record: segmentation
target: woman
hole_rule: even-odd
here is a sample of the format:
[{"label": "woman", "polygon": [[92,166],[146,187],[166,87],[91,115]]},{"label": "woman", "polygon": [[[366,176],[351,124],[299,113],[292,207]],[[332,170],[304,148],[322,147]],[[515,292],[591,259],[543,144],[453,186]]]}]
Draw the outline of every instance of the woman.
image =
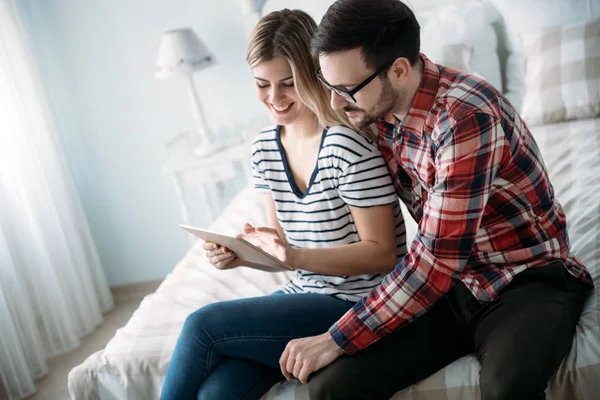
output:
[{"label": "woman", "polygon": [[[395,191],[382,158],[369,140],[347,127],[347,120],[329,107],[329,92],[318,80],[314,61],[310,54],[310,41],[317,24],[303,11],[282,10],[265,16],[254,29],[248,46],[247,61],[253,71],[257,97],[268,108],[277,124],[258,133],[252,148],[252,165],[256,189],[263,192],[270,227],[244,226],[244,235],[258,240],[262,248],[297,270],[295,278],[273,295],[211,304],[190,315],[186,320],[169,367],[161,399],[258,399],[275,383],[283,378],[277,362],[290,339],[321,334],[389,273],[405,252],[404,226]],[[242,264],[230,250],[206,243],[207,257],[214,266],[223,269],[237,267]]]}]

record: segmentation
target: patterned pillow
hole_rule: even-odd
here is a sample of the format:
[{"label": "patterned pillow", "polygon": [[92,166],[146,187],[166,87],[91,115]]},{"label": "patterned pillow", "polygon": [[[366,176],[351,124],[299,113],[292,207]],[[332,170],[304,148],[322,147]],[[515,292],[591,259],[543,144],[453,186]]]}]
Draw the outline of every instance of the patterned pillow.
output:
[{"label": "patterned pillow", "polygon": [[600,117],[600,19],[589,22],[559,27],[521,35],[525,58],[525,91],[521,115],[530,126],[579,119]]}]

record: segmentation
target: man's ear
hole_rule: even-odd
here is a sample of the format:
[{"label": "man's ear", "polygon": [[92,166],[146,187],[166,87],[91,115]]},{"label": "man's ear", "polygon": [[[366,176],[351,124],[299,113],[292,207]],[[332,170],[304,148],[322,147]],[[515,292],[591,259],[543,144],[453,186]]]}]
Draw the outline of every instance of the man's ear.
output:
[{"label": "man's ear", "polygon": [[388,72],[388,78],[392,84],[397,84],[404,85],[408,80],[412,67],[409,60],[403,57],[398,57],[393,63],[390,68]]}]

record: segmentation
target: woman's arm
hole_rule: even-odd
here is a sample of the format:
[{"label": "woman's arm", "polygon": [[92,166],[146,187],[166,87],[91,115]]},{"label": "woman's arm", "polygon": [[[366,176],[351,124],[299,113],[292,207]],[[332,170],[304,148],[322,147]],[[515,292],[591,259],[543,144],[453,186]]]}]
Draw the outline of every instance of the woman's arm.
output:
[{"label": "woman's arm", "polygon": [[276,216],[274,199],[269,195],[264,198],[270,228],[251,228],[245,231],[246,236],[258,238],[261,242],[261,247],[295,269],[302,269],[317,273],[342,276],[346,276],[366,274],[389,273],[396,264],[397,255],[394,210],[393,205],[387,205],[362,208],[349,206],[353,218],[360,238],[360,242],[331,248],[316,249],[300,248],[292,248],[287,244],[283,230]]},{"label": "woman's arm", "polygon": [[396,266],[397,256],[397,245],[395,227],[394,209],[393,204],[363,208],[349,206],[353,218],[360,238],[360,242],[331,248],[315,249],[291,249],[289,265],[293,267],[324,274],[344,276],[366,274],[388,273]]},{"label": "woman's arm", "polygon": [[287,245],[287,239],[283,230],[280,224],[276,214],[276,207],[274,199],[270,193],[264,193],[264,202],[267,216],[268,226],[271,228],[276,230],[279,235],[279,238]]}]

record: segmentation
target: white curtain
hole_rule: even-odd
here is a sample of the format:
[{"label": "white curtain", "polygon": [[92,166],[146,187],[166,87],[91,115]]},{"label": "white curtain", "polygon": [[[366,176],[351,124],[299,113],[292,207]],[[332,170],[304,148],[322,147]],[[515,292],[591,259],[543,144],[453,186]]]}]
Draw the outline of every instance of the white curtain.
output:
[{"label": "white curtain", "polygon": [[78,347],[81,338],[103,322],[102,313],[112,307],[112,298],[80,203],[66,168],[54,124],[19,17],[15,0],[0,0],[0,394],[14,400],[27,396],[35,391],[34,379],[47,373],[46,359]]}]

